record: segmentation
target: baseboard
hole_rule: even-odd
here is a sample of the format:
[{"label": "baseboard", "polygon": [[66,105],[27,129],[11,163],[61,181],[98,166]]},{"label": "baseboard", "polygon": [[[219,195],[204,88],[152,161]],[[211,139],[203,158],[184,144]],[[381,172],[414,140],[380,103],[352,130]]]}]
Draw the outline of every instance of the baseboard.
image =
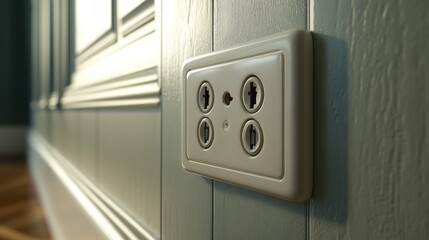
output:
[{"label": "baseboard", "polygon": [[[154,237],[119,207],[114,202],[87,179],[39,134],[31,130],[29,137],[29,162],[33,177],[35,180],[37,189],[48,217],[48,222],[55,239],[145,239],[153,240],[157,239]],[[76,231],[82,227],[86,231]]]},{"label": "baseboard", "polygon": [[26,142],[27,132],[27,126],[16,125],[2,125],[0,128],[0,156],[24,156],[26,152],[26,146],[27,140]]}]

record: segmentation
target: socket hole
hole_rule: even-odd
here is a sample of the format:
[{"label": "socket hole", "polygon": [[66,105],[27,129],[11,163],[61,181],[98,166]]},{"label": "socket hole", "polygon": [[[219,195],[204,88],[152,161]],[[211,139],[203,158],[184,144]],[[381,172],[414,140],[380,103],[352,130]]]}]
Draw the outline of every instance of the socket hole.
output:
[{"label": "socket hole", "polygon": [[252,119],[248,121],[247,121],[243,127],[242,132],[242,142],[243,146],[247,153],[253,156],[257,155],[261,150],[263,143],[263,136],[262,129],[257,121],[256,121]]},{"label": "socket hole", "polygon": [[227,91],[226,91],[223,96],[223,103],[227,106],[229,106],[233,100],[233,98],[229,92]]},{"label": "socket hole", "polygon": [[211,145],[213,141],[214,136],[213,135],[213,126],[209,118],[203,118],[200,122],[198,126],[198,138],[200,143],[203,148],[209,148]]},{"label": "socket hole", "polygon": [[249,113],[253,113],[257,112],[260,108],[262,104],[264,95],[263,88],[262,84],[259,78],[255,76],[251,76],[245,80],[244,84],[242,88],[242,98],[243,104],[245,108]]},{"label": "socket hole", "polygon": [[205,81],[207,82],[203,82],[199,89],[198,96],[198,103],[200,108],[203,113],[206,113],[210,111],[213,106],[214,98],[214,96],[213,89],[209,82]]}]

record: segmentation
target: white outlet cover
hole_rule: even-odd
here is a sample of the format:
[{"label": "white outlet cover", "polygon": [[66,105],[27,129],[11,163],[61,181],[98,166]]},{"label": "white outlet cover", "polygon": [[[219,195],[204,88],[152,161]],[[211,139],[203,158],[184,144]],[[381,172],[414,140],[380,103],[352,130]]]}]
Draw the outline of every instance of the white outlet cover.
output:
[{"label": "white outlet cover", "polygon": [[[193,58],[186,61],[183,66],[183,77],[182,140],[182,166],[187,171],[292,201],[306,201],[312,196],[312,163],[313,159],[312,142],[312,96],[313,92],[312,87],[312,39],[309,31],[295,30],[275,35],[238,47]],[[244,82],[248,77],[256,76],[262,84],[262,105],[254,114],[245,109],[242,95]],[[262,147],[255,156],[249,154],[243,146],[242,133],[244,125],[248,120],[255,120],[263,132],[259,138]],[[205,82],[209,82],[212,87],[213,107],[205,114],[199,106],[199,88]],[[212,141],[209,147],[202,147],[199,141],[198,125],[202,118],[209,118],[212,124]],[[224,104],[223,97],[228,92],[233,99],[229,105]]]}]

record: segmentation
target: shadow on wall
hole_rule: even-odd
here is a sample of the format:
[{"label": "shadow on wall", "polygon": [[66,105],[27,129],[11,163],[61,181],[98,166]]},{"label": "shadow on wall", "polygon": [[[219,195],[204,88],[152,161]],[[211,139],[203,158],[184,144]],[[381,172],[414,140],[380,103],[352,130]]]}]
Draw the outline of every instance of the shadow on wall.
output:
[{"label": "shadow on wall", "polygon": [[319,218],[336,223],[345,223],[347,220],[348,198],[348,121],[349,116],[348,107],[348,101],[349,97],[348,88],[349,81],[348,76],[348,68],[349,58],[346,43],[340,39],[330,36],[317,33],[313,33],[314,57],[314,118],[314,187],[312,200],[310,202],[310,211],[311,217]]}]

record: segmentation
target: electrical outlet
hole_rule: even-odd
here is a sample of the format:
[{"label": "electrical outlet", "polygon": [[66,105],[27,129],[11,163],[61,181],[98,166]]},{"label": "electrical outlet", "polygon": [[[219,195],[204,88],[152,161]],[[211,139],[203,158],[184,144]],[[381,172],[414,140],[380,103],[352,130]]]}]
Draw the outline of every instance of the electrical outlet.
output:
[{"label": "electrical outlet", "polygon": [[305,201],[311,196],[312,188],[312,46],[311,33],[304,31],[293,31],[277,35],[239,47],[194,58],[186,61],[183,67],[183,119],[182,132],[184,137],[182,163],[183,167],[188,171],[293,201]]}]

